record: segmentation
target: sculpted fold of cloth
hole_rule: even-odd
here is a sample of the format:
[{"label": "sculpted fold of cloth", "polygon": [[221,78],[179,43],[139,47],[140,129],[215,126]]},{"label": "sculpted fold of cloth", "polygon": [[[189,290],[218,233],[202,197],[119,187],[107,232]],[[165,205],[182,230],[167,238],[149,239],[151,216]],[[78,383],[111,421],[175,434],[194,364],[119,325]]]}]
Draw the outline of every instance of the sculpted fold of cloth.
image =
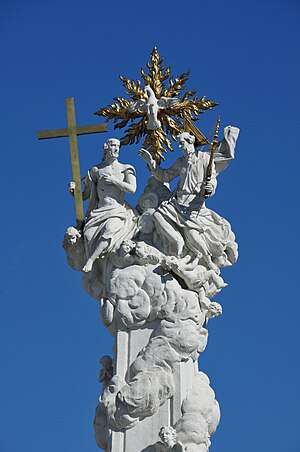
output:
[{"label": "sculpted fold of cloth", "polygon": [[[205,206],[204,192],[209,193],[211,197],[215,192],[217,184],[217,172],[214,164],[210,182],[206,183],[206,172],[209,161],[209,153],[196,151],[194,147],[195,138],[186,132],[178,135],[178,142],[183,154],[169,169],[163,169],[158,166],[148,151],[141,149],[140,154],[147,163],[154,177],[161,182],[169,182],[179,176],[178,185],[169,199],[161,204],[153,214],[156,229],[162,238],[162,251],[169,255],[180,257],[191,251],[203,259],[208,268],[218,272],[220,267],[234,263],[237,258],[237,245],[229,223],[223,218]],[[222,154],[218,159],[218,166],[223,170],[229,160],[234,157],[227,156],[222,159]],[[224,147],[224,142],[218,148]]]}]

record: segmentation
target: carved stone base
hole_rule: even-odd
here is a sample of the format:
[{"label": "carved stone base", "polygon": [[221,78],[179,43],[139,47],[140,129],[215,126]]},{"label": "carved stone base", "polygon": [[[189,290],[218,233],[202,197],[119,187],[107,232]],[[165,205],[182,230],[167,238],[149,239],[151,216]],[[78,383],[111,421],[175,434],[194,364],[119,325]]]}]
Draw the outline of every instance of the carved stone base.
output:
[{"label": "carved stone base", "polygon": [[[187,397],[189,391],[192,387],[194,376],[198,371],[198,363],[190,359],[185,363],[180,363],[176,365],[176,369],[173,375],[176,389],[174,395],[161,406],[155,414],[142,420],[134,427],[128,430],[116,431],[112,431],[110,440],[108,445],[107,452],[155,452],[156,448],[155,445],[159,439],[158,434],[161,428],[166,425],[174,425],[180,418],[182,414],[181,409],[183,400]],[[158,322],[153,322],[144,327],[137,330],[118,331],[116,338],[115,351],[115,364],[116,374],[124,378],[125,381],[130,379],[130,375],[126,372],[130,365],[136,358],[141,349],[148,344],[150,337]]]}]

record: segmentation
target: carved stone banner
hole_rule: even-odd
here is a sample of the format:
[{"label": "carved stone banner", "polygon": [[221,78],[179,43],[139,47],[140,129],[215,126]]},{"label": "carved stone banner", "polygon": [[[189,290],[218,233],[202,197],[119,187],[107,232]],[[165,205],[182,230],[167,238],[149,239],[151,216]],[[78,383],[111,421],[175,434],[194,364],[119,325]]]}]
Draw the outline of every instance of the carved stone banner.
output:
[{"label": "carved stone banner", "polygon": [[[165,69],[155,48],[148,63],[149,75],[142,70],[144,84],[121,78],[132,101],[120,98],[109,107],[100,109],[97,114],[120,121],[116,126],[121,128],[132,122],[121,143],[129,145],[145,136],[144,147],[138,152],[145,162],[145,172],[149,172],[148,181],[139,198],[138,205],[135,209],[124,200],[125,193],[136,193],[136,174],[133,166],[119,162],[120,140],[109,138],[103,146],[103,160],[89,170],[84,179],[83,200],[88,200],[85,222],[82,228],[68,227],[63,243],[69,265],[75,270],[82,272],[84,290],[99,301],[102,321],[115,338],[114,357],[105,356],[100,360],[102,367],[99,376],[102,388],[95,414],[94,426],[97,445],[108,452],[194,451],[207,452],[220,419],[220,409],[208,377],[198,369],[198,357],[206,348],[208,337],[207,322],[222,313],[222,306],[213,299],[227,285],[221,275],[221,268],[235,264],[238,254],[234,234],[228,221],[206,206],[216,190],[218,176],[233,158],[239,129],[232,126],[225,127],[223,139],[218,141],[218,121],[213,142],[206,151],[198,147],[210,141],[201,131],[190,130],[188,126],[201,111],[213,108],[217,104],[202,97],[200,101],[193,90],[182,94],[188,73],[174,79],[170,78],[168,87],[163,86],[170,74],[170,67]],[[177,141],[182,154],[171,167],[164,169],[159,165],[163,154],[172,147],[168,134]],[[175,179],[177,184],[175,190],[171,192],[168,183]],[[72,195],[76,187],[73,180],[69,189]]]}]

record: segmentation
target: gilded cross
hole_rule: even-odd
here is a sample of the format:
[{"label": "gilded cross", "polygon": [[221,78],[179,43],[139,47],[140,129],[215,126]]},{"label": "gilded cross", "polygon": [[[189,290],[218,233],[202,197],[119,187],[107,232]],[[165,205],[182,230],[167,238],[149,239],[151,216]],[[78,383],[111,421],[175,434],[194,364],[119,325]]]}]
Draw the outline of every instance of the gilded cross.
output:
[{"label": "gilded cross", "polygon": [[107,124],[101,124],[86,126],[76,126],[76,118],[75,113],[74,98],[66,98],[66,108],[68,128],[38,131],[38,140],[52,138],[69,137],[70,151],[72,171],[72,179],[75,183],[74,197],[76,217],[76,222],[77,228],[81,228],[84,221],[84,214],[82,196],[81,178],[80,171],[80,163],[79,158],[77,136],[80,135],[105,132],[107,131]]}]

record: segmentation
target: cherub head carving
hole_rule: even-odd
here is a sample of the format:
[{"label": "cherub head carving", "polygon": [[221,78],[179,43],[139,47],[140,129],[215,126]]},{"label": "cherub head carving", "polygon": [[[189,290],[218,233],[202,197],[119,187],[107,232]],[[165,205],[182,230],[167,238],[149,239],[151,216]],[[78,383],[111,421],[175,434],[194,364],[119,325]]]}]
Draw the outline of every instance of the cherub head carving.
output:
[{"label": "cherub head carving", "polygon": [[159,436],[161,440],[164,444],[170,448],[173,447],[176,443],[177,432],[176,431],[173,427],[169,426],[164,426],[160,429],[159,434]]}]

